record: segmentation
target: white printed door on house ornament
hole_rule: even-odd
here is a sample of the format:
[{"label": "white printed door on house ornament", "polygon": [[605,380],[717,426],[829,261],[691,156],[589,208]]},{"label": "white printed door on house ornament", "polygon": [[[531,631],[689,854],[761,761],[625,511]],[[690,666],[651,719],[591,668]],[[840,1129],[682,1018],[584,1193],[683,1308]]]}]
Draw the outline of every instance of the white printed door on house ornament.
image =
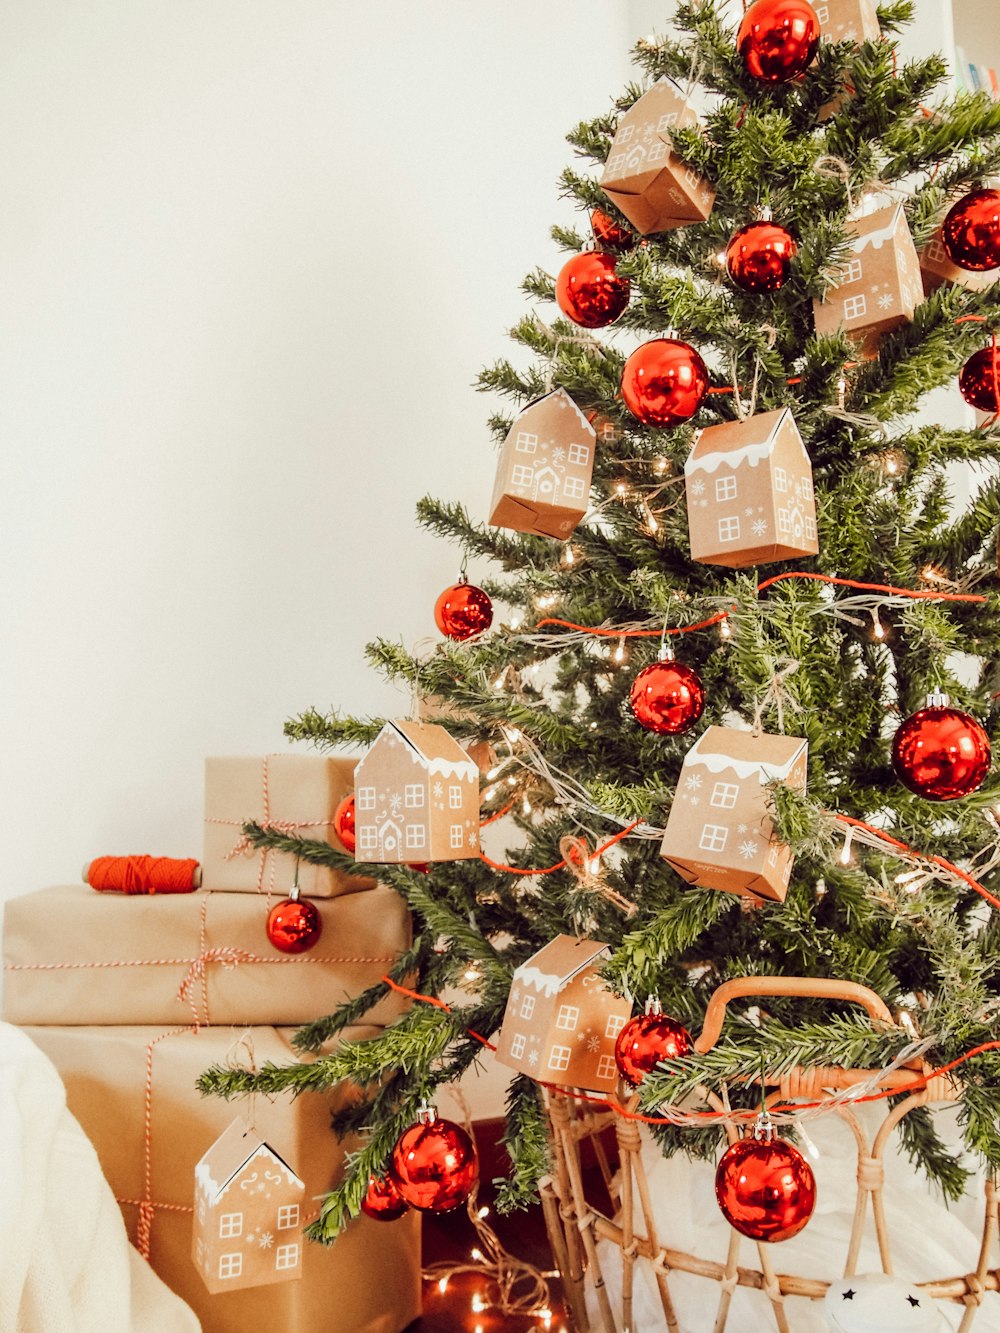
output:
[{"label": "white printed door on house ornament", "polygon": [[390,819],[386,819],[380,826],[378,832],[379,845],[383,853],[394,854],[401,845],[401,827]]}]

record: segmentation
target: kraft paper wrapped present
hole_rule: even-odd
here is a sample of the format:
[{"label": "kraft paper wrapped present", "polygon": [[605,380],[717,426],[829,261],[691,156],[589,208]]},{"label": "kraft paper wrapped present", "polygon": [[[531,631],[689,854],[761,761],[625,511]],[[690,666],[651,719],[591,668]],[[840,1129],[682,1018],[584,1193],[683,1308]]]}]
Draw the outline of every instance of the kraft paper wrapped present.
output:
[{"label": "kraft paper wrapped present", "polygon": [[[297,1333],[332,1327],[339,1333],[398,1333],[420,1314],[420,1239],[418,1214],[411,1213],[389,1224],[363,1217],[352,1222],[332,1247],[307,1242],[299,1229],[281,1235],[282,1245],[301,1243],[302,1280],[210,1294],[192,1257],[196,1165],[233,1120],[235,1109],[246,1111],[259,1135],[276,1149],[305,1183],[304,1224],[317,1214],[320,1200],[342,1173],[345,1153],[358,1145],[337,1140],[329,1128],[331,1110],[354,1094],[347,1086],[325,1094],[306,1092],[294,1100],[255,1098],[252,1106],[199,1095],[194,1082],[207,1066],[229,1060],[242,1064],[289,1063],[291,1030],[257,1026],[237,1033],[229,1029],[33,1027],[25,1031],[54,1063],[66,1084],[68,1106],[94,1144],[106,1175],[121,1206],[130,1237],[168,1286],[189,1303],[210,1333],[247,1333],[252,1328]],[[367,1026],[345,1030],[344,1040],[362,1040],[377,1035],[380,1029]],[[148,1137],[144,1128],[147,1094],[150,1112]]]},{"label": "kraft paper wrapped present", "polygon": [[[216,891],[248,892],[259,891],[288,895],[296,879],[296,857],[270,849],[255,849],[242,833],[243,825],[252,820],[274,831],[324,842],[341,851],[346,851],[334,832],[334,815],[342,799],[353,791],[355,760],[292,753],[257,756],[207,758],[205,772],[205,814],[202,870],[204,887]],[[297,864],[299,888],[305,897],[327,898],[371,888],[373,882],[370,878],[301,861]]]},{"label": "kraft paper wrapped present", "polygon": [[[45,889],[8,901],[4,913],[4,1019],[16,1024],[109,1024],[265,1023],[292,1025],[311,1021],[377,982],[412,939],[407,905],[395,892],[383,886],[315,904],[322,920],[321,938],[309,952],[293,956],[274,949],[266,935],[267,900],[264,895],[199,892],[181,895],[134,896],[99,894],[82,884]],[[400,998],[392,992],[366,1016],[367,1021],[388,1025],[401,1013]]]}]

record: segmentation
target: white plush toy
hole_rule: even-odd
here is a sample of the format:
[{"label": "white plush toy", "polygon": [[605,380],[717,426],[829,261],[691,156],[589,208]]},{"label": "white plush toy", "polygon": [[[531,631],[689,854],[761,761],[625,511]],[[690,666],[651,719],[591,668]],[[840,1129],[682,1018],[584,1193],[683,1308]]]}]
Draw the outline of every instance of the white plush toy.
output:
[{"label": "white plush toy", "polygon": [[880,1273],[872,1273],[839,1280],[832,1284],[823,1303],[823,1309],[832,1333],[941,1333],[944,1328],[941,1315],[930,1298],[917,1287],[901,1279]]}]

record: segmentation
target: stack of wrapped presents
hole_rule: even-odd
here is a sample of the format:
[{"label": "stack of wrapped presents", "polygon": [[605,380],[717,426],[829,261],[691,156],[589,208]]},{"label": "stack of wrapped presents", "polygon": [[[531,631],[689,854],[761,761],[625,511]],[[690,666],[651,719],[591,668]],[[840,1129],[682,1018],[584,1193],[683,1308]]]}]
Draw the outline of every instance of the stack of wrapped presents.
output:
[{"label": "stack of wrapped presents", "polygon": [[[357,1092],[349,1087],[273,1099],[259,1096],[235,1103],[198,1094],[195,1081],[209,1066],[227,1064],[252,1069],[302,1058],[291,1043],[296,1027],[325,1014],[377,981],[410,943],[410,922],[404,901],[374,880],[301,863],[276,851],[256,851],[241,835],[248,819],[339,845],[333,832],[333,810],[353,785],[353,763],[308,754],[208,760],[202,888],[189,893],[146,896],[96,892],[85,884],[45,889],[8,902],[4,919],[4,1018],[22,1027],[53,1062],[65,1082],[69,1107],[91,1139],[123,1213],[130,1238],[168,1286],[192,1306],[206,1330],[275,1329],[287,1333],[333,1326],[342,1333],[398,1333],[420,1313],[419,1216],[412,1212],[389,1225],[361,1216],[330,1247],[313,1243],[303,1235],[356,1143],[338,1140],[330,1128],[331,1113]],[[268,909],[290,893],[297,871],[299,887],[321,913],[322,933],[312,950],[294,956],[274,949],[265,931]],[[337,1040],[364,1041],[395,1020],[404,1001],[391,994]]]}]

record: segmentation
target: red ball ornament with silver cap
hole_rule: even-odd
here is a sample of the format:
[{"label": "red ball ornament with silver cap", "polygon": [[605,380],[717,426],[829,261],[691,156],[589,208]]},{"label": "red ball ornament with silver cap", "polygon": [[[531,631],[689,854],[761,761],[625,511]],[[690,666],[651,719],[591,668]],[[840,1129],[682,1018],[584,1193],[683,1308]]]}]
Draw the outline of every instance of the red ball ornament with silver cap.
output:
[{"label": "red ball ornament with silver cap", "polygon": [[696,724],[702,714],[705,701],[705,692],[701,679],[691,667],[675,661],[668,648],[663,648],[657,661],[644,668],[636,675],[630,690],[630,706],[636,721],[647,730],[663,735],[681,735]]},{"label": "red ball ornament with silver cap", "polygon": [[449,1212],[465,1203],[478,1178],[478,1158],[472,1139],[462,1127],[449,1120],[439,1119],[435,1107],[422,1104],[418,1113],[418,1123],[403,1132],[393,1149],[391,1168],[392,1181],[402,1199],[412,1207],[422,1211]]},{"label": "red ball ornament with silver cap", "polygon": [[673,337],[653,339],[641,345],[626,359],[621,378],[621,394],[628,410],[643,424],[658,427],[669,427],[690,419],[697,411],[708,389],[708,371],[702,358],[693,347]]},{"label": "red ball ornament with silver cap", "polygon": [[967,403],[983,412],[994,414],[1000,412],[1000,346],[995,343],[977,352],[966,362],[959,376],[959,391]]},{"label": "red ball ornament with silver cap", "polygon": [[757,80],[768,83],[786,83],[803,74],[817,54],[821,32],[819,18],[807,0],[755,0],[743,15],[737,34],[737,47],[748,73]]},{"label": "red ball ornament with silver cap", "polygon": [[396,1220],[409,1211],[409,1205],[402,1199],[391,1178],[387,1175],[380,1177],[370,1176],[365,1198],[361,1202],[361,1211],[374,1220],[386,1222]]},{"label": "red ball ornament with silver cap", "polygon": [[906,719],[895,733],[892,746],[892,761],[897,777],[909,790],[927,800],[950,801],[969,796],[981,786],[989,771],[991,762],[991,747],[989,737],[980,723],[968,713],[952,706],[946,693],[935,692],[928,696],[927,705]]},{"label": "red ball ornament with silver cap", "polygon": [[353,793],[342,799],[334,812],[333,825],[334,831],[337,837],[347,851],[353,854],[356,849],[355,820],[355,797]]},{"label": "red ball ornament with silver cap", "polygon": [[949,210],[942,225],[941,239],[945,250],[952,262],[962,269],[980,272],[1000,267],[1000,189],[982,189],[967,194]]},{"label": "red ball ornament with silver cap", "polygon": [[469,583],[463,572],[458,583],[451,585],[440,594],[435,605],[434,615],[436,624],[441,633],[454,640],[463,641],[486,631],[492,623],[493,613],[491,599],[483,590]]},{"label": "red ball ornament with silver cap", "polygon": [[277,949],[285,953],[294,954],[302,953],[313,947],[321,936],[322,921],[318,910],[312,902],[301,898],[297,883],[288,897],[272,907],[267,917],[266,930],[269,941]]},{"label": "red ball ornament with silver cap", "polygon": [[630,287],[629,279],[617,274],[617,256],[590,247],[568,260],[559,273],[555,290],[556,300],[563,313],[576,324],[586,328],[599,328],[608,326],[621,316],[629,303]]},{"label": "red ball ornament with silver cap", "polygon": [[765,217],[738,230],[729,242],[726,252],[726,267],[731,280],[744,291],[751,294],[769,293],[779,290],[789,278],[791,263],[797,253],[797,245],[792,235],[783,227],[772,221],[769,212]]},{"label": "red ball ornament with silver cap", "polygon": [[648,1073],[652,1072],[661,1061],[682,1059],[694,1049],[690,1035],[680,1023],[663,1013],[658,998],[648,997],[644,1014],[632,1017],[619,1034],[615,1046],[615,1061],[620,1076],[633,1087],[638,1087]]},{"label": "red ball ornament with silver cap", "polygon": [[816,1202],[816,1182],[812,1170],[802,1155],[793,1145],[778,1137],[768,1114],[761,1111],[751,1135],[731,1145],[720,1160],[715,1176],[715,1191],[718,1205],[729,1223],[739,1233],[756,1241],[777,1242],[789,1239],[803,1229],[812,1215]]}]

